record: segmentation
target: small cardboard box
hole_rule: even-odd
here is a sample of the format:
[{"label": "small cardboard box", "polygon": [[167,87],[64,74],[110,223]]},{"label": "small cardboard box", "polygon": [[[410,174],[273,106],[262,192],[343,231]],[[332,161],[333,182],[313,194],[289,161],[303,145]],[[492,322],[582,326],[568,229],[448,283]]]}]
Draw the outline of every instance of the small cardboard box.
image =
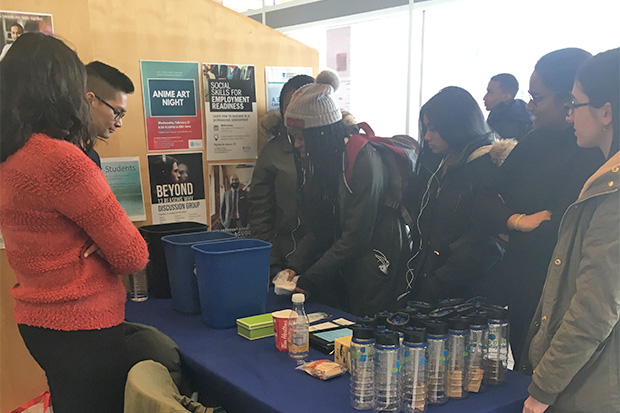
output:
[{"label": "small cardboard box", "polygon": [[238,334],[248,339],[253,340],[274,335],[273,321],[271,313],[267,313],[249,317],[241,318],[236,320]]},{"label": "small cardboard box", "polygon": [[338,364],[344,367],[349,371],[351,367],[350,360],[350,347],[352,336],[345,337],[341,337],[336,339],[334,343],[334,361]]}]

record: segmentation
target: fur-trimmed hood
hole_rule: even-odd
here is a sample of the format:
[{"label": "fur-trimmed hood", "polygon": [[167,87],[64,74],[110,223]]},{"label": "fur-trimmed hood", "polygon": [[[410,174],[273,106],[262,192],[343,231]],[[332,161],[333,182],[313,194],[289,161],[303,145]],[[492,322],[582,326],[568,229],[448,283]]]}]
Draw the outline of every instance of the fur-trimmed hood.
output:
[{"label": "fur-trimmed hood", "polygon": [[479,147],[470,154],[466,162],[470,162],[484,155],[489,154],[494,164],[498,166],[501,166],[512,150],[517,145],[518,141],[515,139],[496,139],[491,144]]}]

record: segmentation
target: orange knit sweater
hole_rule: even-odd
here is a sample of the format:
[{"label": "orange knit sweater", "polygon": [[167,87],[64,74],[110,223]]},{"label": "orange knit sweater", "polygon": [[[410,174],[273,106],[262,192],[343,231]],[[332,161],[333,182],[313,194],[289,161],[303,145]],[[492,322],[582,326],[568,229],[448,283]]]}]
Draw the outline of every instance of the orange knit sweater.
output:
[{"label": "orange knit sweater", "polygon": [[[106,328],[120,324],[124,318],[125,290],[118,276],[143,269],[148,259],[147,247],[137,228],[133,225],[111,191],[103,174],[87,156],[71,143],[54,139],[42,134],[34,134],[24,146],[0,165],[0,226],[5,243],[9,263],[15,272],[18,281],[10,292],[15,301],[15,319],[17,323],[59,330],[85,330]],[[95,253],[84,259],[83,252],[93,241],[98,245],[105,258]]]}]

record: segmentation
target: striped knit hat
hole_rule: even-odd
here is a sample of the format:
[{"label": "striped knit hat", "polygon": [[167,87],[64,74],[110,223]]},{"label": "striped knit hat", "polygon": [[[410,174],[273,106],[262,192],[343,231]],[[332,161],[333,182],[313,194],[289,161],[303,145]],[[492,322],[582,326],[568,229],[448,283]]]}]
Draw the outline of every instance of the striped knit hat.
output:
[{"label": "striped knit hat", "polygon": [[285,114],[285,123],[287,127],[294,127],[302,129],[306,129],[334,124],[342,119],[342,114],[336,103],[330,95],[339,87],[339,79],[337,74],[331,71],[325,70],[318,75],[315,82],[302,87],[295,92]]}]

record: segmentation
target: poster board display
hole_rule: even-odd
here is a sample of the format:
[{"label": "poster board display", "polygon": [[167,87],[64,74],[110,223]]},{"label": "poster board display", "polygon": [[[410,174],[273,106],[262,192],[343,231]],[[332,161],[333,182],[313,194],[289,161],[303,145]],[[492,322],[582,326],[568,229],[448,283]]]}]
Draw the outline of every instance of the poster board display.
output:
[{"label": "poster board display", "polygon": [[203,63],[204,91],[206,121],[207,161],[219,161],[249,159],[255,159],[257,155],[258,131],[258,122],[255,81],[255,69],[254,65],[218,64]]},{"label": "poster board display", "polygon": [[286,82],[295,76],[302,74],[312,76],[312,67],[290,67],[268,66],[265,69],[267,111],[275,110],[279,109],[280,105],[279,99],[281,90]]},{"label": "poster board display", "polygon": [[148,155],[148,165],[151,196],[152,220],[153,224],[159,224],[186,221],[198,222],[207,224],[207,207],[205,194],[202,153],[197,153],[175,153]]},{"label": "poster board display", "polygon": [[0,28],[2,32],[0,36],[0,62],[3,58],[19,35],[29,32],[38,32],[50,35],[54,34],[53,28],[52,15],[48,14],[33,13],[17,11],[10,11],[0,10]]},{"label": "poster board display", "polygon": [[116,198],[127,214],[131,221],[142,221],[146,220],[143,191],[142,190],[139,157],[127,157],[123,158],[101,158],[101,167],[110,187]]},{"label": "poster board display", "polygon": [[148,151],[189,150],[203,149],[202,128],[202,118],[200,92],[199,64],[194,62],[140,61],[141,71]]},{"label": "poster board display", "polygon": [[238,178],[239,185],[238,189],[242,193],[237,205],[239,209],[239,219],[235,228],[247,228],[249,204],[247,198],[248,193],[251,189],[251,181],[255,164],[209,164],[209,171],[210,228],[214,230],[232,229],[228,223],[226,215],[230,213],[232,208],[226,208],[226,200],[230,201],[233,198],[225,194],[231,190],[231,185],[234,175]]}]

